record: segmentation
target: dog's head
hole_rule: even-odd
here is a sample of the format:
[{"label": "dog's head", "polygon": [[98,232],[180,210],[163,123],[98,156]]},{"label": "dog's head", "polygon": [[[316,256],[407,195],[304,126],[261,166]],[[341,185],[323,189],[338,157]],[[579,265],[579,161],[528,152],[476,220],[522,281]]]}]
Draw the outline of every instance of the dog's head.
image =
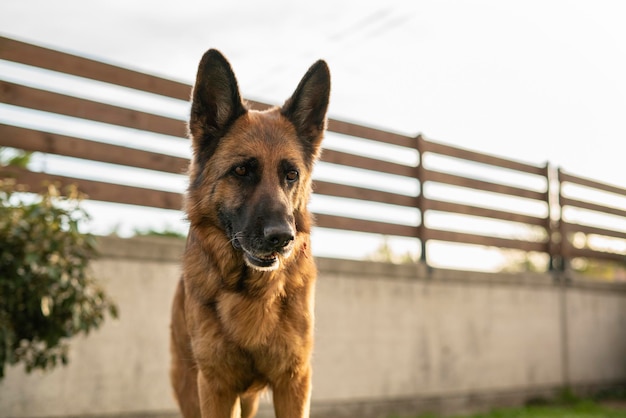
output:
[{"label": "dog's head", "polygon": [[308,233],[310,228],[309,214],[306,208],[310,192],[312,167],[319,154],[325,125],[330,89],[330,75],[326,63],[320,60],[311,66],[292,95],[283,106],[260,112],[247,109],[241,98],[235,76],[227,60],[217,50],[209,50],[201,59],[193,92],[189,128],[193,143],[193,157],[190,169],[190,182],[187,199],[187,214],[192,225],[209,224],[224,233],[221,244],[231,246],[240,253],[248,266],[261,271],[275,270],[290,256],[297,244],[298,233]]}]

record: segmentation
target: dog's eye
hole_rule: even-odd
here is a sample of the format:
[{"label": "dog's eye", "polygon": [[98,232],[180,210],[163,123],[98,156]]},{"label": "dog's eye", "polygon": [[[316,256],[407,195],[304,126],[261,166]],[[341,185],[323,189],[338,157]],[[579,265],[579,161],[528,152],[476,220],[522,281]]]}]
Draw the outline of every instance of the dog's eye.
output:
[{"label": "dog's eye", "polygon": [[298,178],[299,177],[299,173],[295,170],[291,170],[286,173],[286,180],[291,183],[295,182]]},{"label": "dog's eye", "polygon": [[236,175],[242,177],[247,175],[248,174],[248,170],[246,166],[236,166],[233,171]]}]

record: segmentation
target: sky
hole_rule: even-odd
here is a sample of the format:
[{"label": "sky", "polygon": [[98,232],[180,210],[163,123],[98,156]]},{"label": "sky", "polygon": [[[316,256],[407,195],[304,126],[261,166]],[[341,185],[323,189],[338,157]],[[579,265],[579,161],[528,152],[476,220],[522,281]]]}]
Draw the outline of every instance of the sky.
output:
[{"label": "sky", "polygon": [[535,164],[552,163],[576,174],[625,187],[626,173],[622,141],[626,140],[626,2],[551,0],[511,1],[481,0],[373,1],[219,1],[96,0],[92,1],[4,0],[0,5],[0,34],[191,83],[201,54],[210,47],[220,49],[231,62],[245,97],[279,105],[289,96],[310,64],[322,57],[330,66],[333,85],[329,113],[331,117],[410,135],[421,133],[433,140]]}]

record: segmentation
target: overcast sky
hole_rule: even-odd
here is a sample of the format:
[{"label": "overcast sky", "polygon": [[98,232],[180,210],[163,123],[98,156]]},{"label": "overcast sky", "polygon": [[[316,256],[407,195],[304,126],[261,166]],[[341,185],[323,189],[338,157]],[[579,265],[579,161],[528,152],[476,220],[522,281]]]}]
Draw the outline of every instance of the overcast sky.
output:
[{"label": "overcast sky", "polygon": [[120,0],[92,1],[4,0],[0,5],[0,33],[191,82],[201,54],[210,47],[221,49],[233,64],[244,96],[281,104],[311,63],[321,57],[328,61],[334,78],[330,116],[411,134],[421,132],[432,139],[535,163],[549,160],[576,173],[622,185],[626,182],[623,147],[626,129],[626,1],[493,1],[368,1],[190,1]]}]

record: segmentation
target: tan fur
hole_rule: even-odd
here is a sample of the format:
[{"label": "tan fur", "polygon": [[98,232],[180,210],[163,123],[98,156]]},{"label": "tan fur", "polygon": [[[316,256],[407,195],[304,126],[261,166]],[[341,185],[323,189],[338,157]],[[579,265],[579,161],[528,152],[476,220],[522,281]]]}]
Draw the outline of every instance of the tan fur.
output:
[{"label": "tan fur", "polygon": [[[326,92],[309,93],[316,83],[302,81],[305,100],[294,93],[295,104],[260,112],[246,110],[237,112],[237,105],[221,98],[229,96],[219,90],[223,76],[225,64],[210,57],[201,62],[195,89],[190,129],[194,143],[194,158],[190,167],[190,184],[185,203],[190,229],[183,261],[183,273],[173,302],[171,332],[171,377],[174,390],[184,418],[234,418],[240,401],[242,418],[252,417],[256,413],[259,393],[268,386],[272,391],[277,418],[308,418],[311,384],[310,358],[313,345],[313,322],[315,266],[310,250],[311,217],[306,208],[311,188],[311,167],[319,152],[323,129],[301,121],[304,107],[311,107],[310,94],[318,94],[322,99],[319,112],[325,114],[328,97],[327,69],[324,63],[322,76]],[[225,226],[224,213],[238,213],[237,208],[249,209],[269,207],[296,230],[288,251],[276,251],[279,266],[266,271],[251,267]],[[259,164],[251,187],[232,173],[232,167],[247,158]],[[287,184],[281,168],[286,160],[298,168],[298,182]],[[203,88],[216,97],[217,106],[203,104]],[[266,222],[262,215],[254,215],[251,224]],[[209,135],[217,143],[201,142]],[[215,84],[218,91],[209,90]]]}]

